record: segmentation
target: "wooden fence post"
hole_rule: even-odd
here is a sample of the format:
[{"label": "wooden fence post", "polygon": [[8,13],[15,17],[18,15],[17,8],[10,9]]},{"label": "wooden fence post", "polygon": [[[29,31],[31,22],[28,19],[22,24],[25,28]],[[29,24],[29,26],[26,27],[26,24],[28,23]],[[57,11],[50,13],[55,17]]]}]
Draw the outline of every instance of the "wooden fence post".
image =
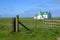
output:
[{"label": "wooden fence post", "polygon": [[12,32],[16,32],[16,18],[12,18]]},{"label": "wooden fence post", "polygon": [[19,32],[19,15],[16,15],[16,32]]}]

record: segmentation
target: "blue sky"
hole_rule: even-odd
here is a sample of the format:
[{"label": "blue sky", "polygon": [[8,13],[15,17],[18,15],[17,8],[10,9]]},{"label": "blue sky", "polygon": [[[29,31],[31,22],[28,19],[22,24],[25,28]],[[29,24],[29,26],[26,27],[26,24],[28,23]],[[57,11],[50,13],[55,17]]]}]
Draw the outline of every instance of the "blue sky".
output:
[{"label": "blue sky", "polygon": [[13,17],[18,14],[19,15],[21,16],[19,17],[32,17],[38,13],[39,11],[44,10],[50,10],[51,13],[53,17],[60,17],[60,0],[0,0],[0,17]]}]

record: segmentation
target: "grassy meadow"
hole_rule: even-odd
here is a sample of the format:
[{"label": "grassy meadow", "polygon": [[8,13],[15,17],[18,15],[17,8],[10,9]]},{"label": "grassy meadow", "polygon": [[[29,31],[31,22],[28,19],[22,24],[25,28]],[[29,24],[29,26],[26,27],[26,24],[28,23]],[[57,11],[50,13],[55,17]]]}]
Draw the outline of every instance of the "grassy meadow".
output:
[{"label": "grassy meadow", "polygon": [[[43,20],[37,20],[37,21],[31,18],[20,18],[19,20],[26,26],[31,30],[29,31],[27,30],[22,26],[20,24],[19,29],[20,31],[18,33],[12,32],[11,33],[12,29],[12,18],[0,18],[0,40],[56,40],[56,37],[59,37],[60,33],[60,27],[56,27],[50,28],[52,27],[45,28],[43,25]],[[52,18],[55,19],[56,21],[57,17],[56,19],[54,18]],[[51,19],[46,19],[49,20]],[[59,17],[59,19],[60,19],[60,18]],[[59,25],[60,25],[60,24],[59,23]]]}]

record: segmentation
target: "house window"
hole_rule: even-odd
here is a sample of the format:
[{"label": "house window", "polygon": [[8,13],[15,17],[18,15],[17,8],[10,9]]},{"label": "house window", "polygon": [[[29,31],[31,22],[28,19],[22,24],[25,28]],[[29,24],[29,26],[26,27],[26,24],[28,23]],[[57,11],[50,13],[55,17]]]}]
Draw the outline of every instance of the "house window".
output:
[{"label": "house window", "polygon": [[47,15],[43,15],[43,18],[48,18],[48,16]]}]

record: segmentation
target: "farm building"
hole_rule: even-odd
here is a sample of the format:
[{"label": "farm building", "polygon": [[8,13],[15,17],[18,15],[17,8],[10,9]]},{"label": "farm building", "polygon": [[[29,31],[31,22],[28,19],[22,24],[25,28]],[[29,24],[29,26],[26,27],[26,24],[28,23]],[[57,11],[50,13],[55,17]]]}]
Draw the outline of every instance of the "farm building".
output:
[{"label": "farm building", "polygon": [[48,11],[42,11],[40,12],[36,15],[35,15],[34,19],[44,19],[51,18],[51,13]]}]

